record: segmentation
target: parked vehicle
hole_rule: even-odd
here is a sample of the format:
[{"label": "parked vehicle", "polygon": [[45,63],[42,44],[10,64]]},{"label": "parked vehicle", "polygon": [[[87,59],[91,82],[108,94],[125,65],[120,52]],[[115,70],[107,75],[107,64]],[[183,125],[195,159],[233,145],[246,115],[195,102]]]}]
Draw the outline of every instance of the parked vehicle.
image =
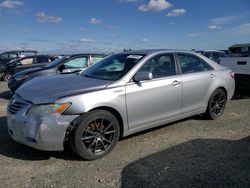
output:
[{"label": "parked vehicle", "polygon": [[229,47],[228,49],[229,53],[233,55],[234,57],[236,53],[237,55],[238,53],[238,58],[239,56],[244,57],[250,57],[250,43],[246,43],[244,44],[235,44]]},{"label": "parked vehicle", "polygon": [[5,81],[8,81],[14,73],[27,69],[36,67],[40,67],[44,66],[49,63],[55,60],[56,58],[55,56],[45,55],[35,55],[31,56],[28,56],[21,58],[16,59],[4,64],[0,65],[0,74],[4,75],[0,79],[1,79]]},{"label": "parked vehicle", "polygon": [[[4,69],[6,67],[6,63],[7,63],[15,59],[22,57],[24,57],[29,54],[29,55],[32,54],[36,54],[37,52],[38,51],[22,50],[18,50],[14,51],[8,51],[0,54],[0,70]],[[4,75],[5,74],[0,72],[0,79],[3,78]]]},{"label": "parked vehicle", "polygon": [[120,138],[137,132],[198,114],[205,113],[208,118],[215,119],[222,115],[226,105],[233,95],[235,86],[232,71],[227,68],[215,63],[203,56],[195,53],[183,51],[153,50],[145,51],[130,51],[112,55],[106,58],[78,74],[50,76],[46,77],[38,77],[28,82],[18,89],[8,105],[7,119],[9,134],[16,141],[31,147],[42,150],[59,151],[64,149],[64,141],[70,141],[73,148],[78,155],[88,160],[92,160],[102,157],[112,150]]},{"label": "parked vehicle", "polygon": [[11,91],[13,92],[24,83],[29,80],[33,79],[34,77],[61,74],[70,74],[79,72],[85,69],[90,65],[95,63],[101,60],[106,55],[100,54],[75,54],[77,55],[73,55],[60,58],[44,66],[40,67],[33,68],[21,71],[12,76],[10,80],[9,81],[8,85]]},{"label": "parked vehicle", "polygon": [[212,60],[216,62],[217,63],[219,63],[220,59],[220,58],[225,57],[227,57],[228,56],[225,51],[210,50],[206,50],[208,51],[204,51],[202,55],[203,55]]},{"label": "parked vehicle", "polygon": [[249,90],[250,88],[250,57],[225,57],[220,59],[220,63],[221,65],[229,68],[235,72],[235,76],[236,88],[240,90]]},{"label": "parked vehicle", "polygon": [[30,55],[37,54],[37,51],[29,50],[17,50],[13,51],[8,51],[0,54],[0,64],[2,63],[6,63],[10,61],[18,58],[25,57],[26,55]]}]

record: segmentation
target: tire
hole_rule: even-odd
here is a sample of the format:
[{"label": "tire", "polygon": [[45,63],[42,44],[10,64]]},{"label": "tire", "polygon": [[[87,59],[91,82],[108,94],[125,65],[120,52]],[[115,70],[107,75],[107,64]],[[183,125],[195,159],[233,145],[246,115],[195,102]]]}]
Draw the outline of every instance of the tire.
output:
[{"label": "tire", "polygon": [[207,109],[205,114],[208,119],[216,119],[222,115],[225,109],[226,104],[227,100],[226,93],[221,89],[216,89],[211,96],[208,103]]},{"label": "tire", "polygon": [[5,73],[7,74],[4,74],[2,78],[3,78],[3,81],[7,81],[6,82],[10,80],[11,76],[11,74],[9,73]]},{"label": "tire", "polygon": [[74,130],[71,140],[73,149],[78,155],[86,160],[94,160],[102,157],[106,155],[113,150],[118,141],[120,134],[120,128],[119,123],[115,116],[111,113],[107,111],[103,110],[96,110],[85,114],[81,118],[79,122]]}]

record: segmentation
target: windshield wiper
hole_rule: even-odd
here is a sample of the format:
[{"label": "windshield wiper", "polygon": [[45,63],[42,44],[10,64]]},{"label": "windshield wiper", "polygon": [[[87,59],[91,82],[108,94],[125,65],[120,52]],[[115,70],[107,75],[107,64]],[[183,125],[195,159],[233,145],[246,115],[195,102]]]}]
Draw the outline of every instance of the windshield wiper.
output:
[{"label": "windshield wiper", "polygon": [[82,75],[88,78],[89,78],[100,79],[93,76],[85,74],[86,75]]}]

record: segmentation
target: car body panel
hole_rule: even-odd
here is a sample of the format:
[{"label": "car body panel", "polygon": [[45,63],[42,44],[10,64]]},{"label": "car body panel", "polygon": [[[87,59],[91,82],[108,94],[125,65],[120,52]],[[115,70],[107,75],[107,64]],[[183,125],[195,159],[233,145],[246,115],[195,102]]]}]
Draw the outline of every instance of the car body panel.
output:
[{"label": "car body panel", "polygon": [[205,72],[188,74],[184,74],[181,76],[182,80],[183,93],[182,104],[182,113],[186,113],[192,111],[196,111],[205,107],[206,107],[207,103],[208,95],[210,96],[211,95],[210,91],[211,91],[214,80],[215,79],[211,76],[214,75],[214,71],[209,71]]},{"label": "car body panel", "polygon": [[[33,104],[50,103],[54,102],[57,99],[66,96],[93,91],[101,89],[103,89],[109,85],[111,81],[104,80],[100,80],[92,79],[78,75],[74,75],[69,74],[64,76],[60,75],[43,77],[38,77],[33,79],[32,82],[27,82],[16,91],[17,95],[21,96],[26,100],[30,100]],[[43,88],[42,92],[41,88]],[[36,93],[35,97],[34,93]]]},{"label": "car body panel", "polygon": [[66,116],[62,116],[58,114],[54,115],[50,115],[45,117],[41,117],[31,114],[27,113],[33,104],[15,95],[12,100],[12,103],[18,101],[24,104],[28,104],[24,108],[17,112],[17,114],[13,114],[8,111],[7,114],[8,131],[12,139],[23,144],[37,149],[51,151],[59,151],[63,150],[63,145],[66,132],[68,125],[77,117],[76,115]]},{"label": "car body panel", "polygon": [[[176,80],[181,81],[178,75],[172,77],[154,80],[146,81],[139,83],[134,83],[134,82],[126,84],[126,91],[127,111],[130,128],[134,128],[142,126],[146,126],[147,124],[151,124],[154,122],[161,121],[172,116],[179,115],[181,113],[182,91],[182,85],[171,85]],[[172,94],[175,93],[175,95]]]}]

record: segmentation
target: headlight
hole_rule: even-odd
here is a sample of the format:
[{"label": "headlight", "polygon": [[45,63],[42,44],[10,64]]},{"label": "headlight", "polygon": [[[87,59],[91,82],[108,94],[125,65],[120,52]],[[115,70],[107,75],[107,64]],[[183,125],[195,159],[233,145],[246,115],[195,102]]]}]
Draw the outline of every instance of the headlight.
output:
[{"label": "headlight", "polygon": [[29,75],[20,75],[22,76],[18,76],[14,79],[17,81],[25,80],[29,78],[31,76]]},{"label": "headlight", "polygon": [[66,110],[68,109],[71,104],[72,103],[64,103],[60,104],[55,104],[41,105],[35,106],[30,109],[28,113],[29,114],[33,114],[41,116],[43,116],[51,114],[61,114]]}]

